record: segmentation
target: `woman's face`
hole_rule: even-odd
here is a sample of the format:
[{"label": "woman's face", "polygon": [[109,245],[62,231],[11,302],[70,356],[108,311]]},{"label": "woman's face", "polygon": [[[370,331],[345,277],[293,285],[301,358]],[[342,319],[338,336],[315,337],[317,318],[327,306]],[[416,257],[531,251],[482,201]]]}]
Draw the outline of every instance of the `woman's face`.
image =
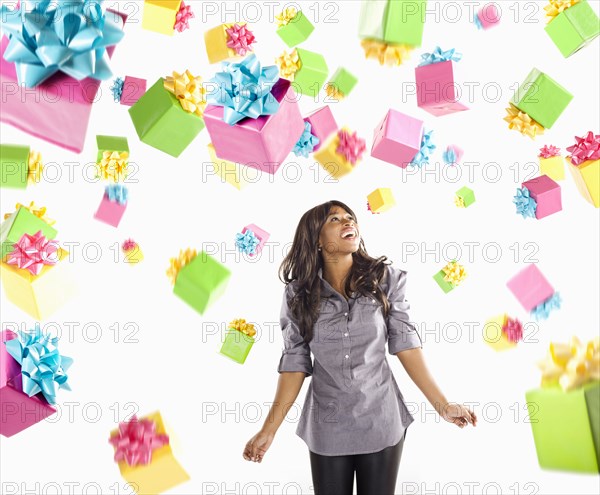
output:
[{"label": "woman's face", "polygon": [[353,216],[345,210],[338,206],[332,207],[319,235],[319,245],[323,251],[332,254],[350,254],[356,252],[359,247],[360,239],[358,226]]}]

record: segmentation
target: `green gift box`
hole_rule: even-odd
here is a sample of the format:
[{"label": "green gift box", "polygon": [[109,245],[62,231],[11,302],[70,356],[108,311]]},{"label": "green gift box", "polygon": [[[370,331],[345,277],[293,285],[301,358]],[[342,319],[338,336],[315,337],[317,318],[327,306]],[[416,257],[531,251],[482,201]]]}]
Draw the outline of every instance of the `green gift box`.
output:
[{"label": "green gift box", "polygon": [[596,381],[571,391],[565,392],[559,386],[543,387],[526,392],[527,405],[539,464],[542,468],[589,473],[598,473],[600,456],[600,382]]},{"label": "green gift box", "polygon": [[241,364],[243,365],[252,347],[255,342],[254,338],[249,336],[243,332],[230,327],[227,331],[223,344],[220,350],[220,353]]},{"label": "green gift box", "polygon": [[462,199],[466,208],[475,202],[475,196],[474,191],[469,188],[465,186],[461,188],[455,193],[457,197]]},{"label": "green gift box", "polygon": [[320,54],[303,49],[298,48],[296,49],[300,62],[300,69],[295,73],[293,85],[295,91],[305,95],[316,96],[326,81],[328,74],[328,68],[324,57]]},{"label": "green gift box", "polygon": [[30,147],[18,145],[0,145],[0,187],[24,189],[26,188],[28,181]]},{"label": "green gift box", "polygon": [[194,114],[185,111],[176,96],[163,87],[163,79],[161,78],[128,110],[138,135],[141,141],[174,157],[178,157],[204,128],[204,122],[202,118]]},{"label": "green gift box", "polygon": [[314,30],[314,26],[300,10],[289,23],[278,28],[276,32],[283,41],[290,47],[295,46],[307,40],[310,35]]},{"label": "green gift box", "polygon": [[586,0],[581,0],[580,2],[566,9],[555,17],[545,28],[549,36],[565,58],[568,57],[588,44],[598,36],[600,32],[600,22],[593,9]]},{"label": "green gift box", "polygon": [[529,74],[526,79],[519,87],[513,96],[511,103],[523,112],[527,113],[530,117],[539,123],[543,128],[551,128],[556,121],[566,108],[572,99],[573,95],[550,77],[544,73],[534,68]]},{"label": "green gift box", "polygon": [[96,138],[98,151],[97,156],[97,163],[101,161],[103,156],[103,152],[117,152],[122,153],[124,152],[129,153],[129,149],[128,142],[126,137],[113,136],[97,135]]},{"label": "green gift box", "polygon": [[363,38],[380,40],[392,44],[404,44],[412,46],[421,46],[424,27],[427,0],[363,0],[359,24],[359,37]]},{"label": "green gift box", "polygon": [[28,234],[33,235],[41,230],[44,236],[49,239],[54,239],[58,232],[50,225],[35,215],[25,207],[20,207],[0,225],[1,259],[5,259],[5,256],[13,251],[13,245],[20,239],[23,234]]},{"label": "green gift box", "polygon": [[226,289],[231,273],[227,268],[205,252],[201,252],[194,257],[191,261],[180,270],[177,276],[173,290],[174,293],[187,303],[199,313],[203,314],[209,306],[222,296]]},{"label": "green gift box", "polygon": [[448,293],[449,292],[455,288],[455,286],[449,282],[445,280],[444,281],[445,274],[443,270],[440,270],[440,271],[436,273],[433,277],[433,278],[440,287],[444,292],[444,293]]},{"label": "green gift box", "polygon": [[344,68],[338,68],[327,85],[332,87],[344,96],[348,96],[357,83],[358,79],[348,71]]}]

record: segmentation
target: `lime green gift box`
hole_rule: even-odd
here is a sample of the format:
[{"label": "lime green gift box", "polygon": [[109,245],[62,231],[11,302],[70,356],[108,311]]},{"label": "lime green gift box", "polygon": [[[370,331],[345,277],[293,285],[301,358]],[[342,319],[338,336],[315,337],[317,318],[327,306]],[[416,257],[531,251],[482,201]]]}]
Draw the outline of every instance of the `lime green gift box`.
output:
[{"label": "lime green gift box", "polygon": [[162,77],[129,109],[130,116],[141,141],[174,157],[178,157],[204,128],[204,122],[202,118],[194,114],[185,111],[176,96],[164,88]]},{"label": "lime green gift box", "polygon": [[240,364],[244,364],[245,361],[251,349],[255,342],[254,338],[249,336],[243,332],[233,328],[228,328],[223,344],[220,350],[220,353],[230,358]]},{"label": "lime green gift box", "polygon": [[336,71],[328,83],[328,85],[345,97],[348,96],[357,83],[358,79],[346,69],[340,66]]},{"label": "lime green gift box", "polygon": [[0,225],[1,259],[13,251],[13,245],[19,241],[23,234],[35,235],[40,230],[47,239],[54,239],[58,232],[50,225],[41,219],[26,208],[21,206]]},{"label": "lime green gift box", "polygon": [[563,56],[566,58],[573,54],[594,40],[600,33],[600,21],[592,8],[586,0],[582,0],[558,14],[545,28],[546,31]]},{"label": "lime green gift box", "polygon": [[129,149],[128,142],[126,137],[115,136],[97,135],[96,138],[98,152],[97,155],[97,163],[101,161],[103,156],[103,152],[117,152],[121,153],[125,152],[129,154]]},{"label": "lime green gift box", "polygon": [[464,203],[465,207],[468,207],[475,202],[475,196],[474,191],[466,186],[464,186],[457,191],[456,192],[456,197],[461,198]]},{"label": "lime green gift box", "polygon": [[293,85],[295,91],[305,95],[315,96],[319,93],[327,78],[328,74],[328,67],[324,57],[320,54],[303,49],[297,48],[296,51],[300,61],[300,69],[295,73]]},{"label": "lime green gift box", "polygon": [[433,278],[443,291],[444,293],[448,293],[456,287],[451,283],[449,282],[444,279],[445,275],[444,271],[440,269],[440,271],[436,273],[433,277]]},{"label": "lime green gift box", "polygon": [[559,386],[543,387],[526,392],[526,398],[539,464],[542,468],[587,473],[598,473],[600,456],[600,382],[596,381],[566,393]]},{"label": "lime green gift box", "polygon": [[286,43],[288,47],[293,47],[307,40],[310,35],[314,30],[314,26],[302,12],[298,11],[295,16],[291,19],[289,23],[278,28],[276,32],[282,40]]},{"label": "lime green gift box", "polygon": [[27,187],[28,179],[30,147],[18,145],[0,145],[0,187],[24,189]]},{"label": "lime green gift box", "polygon": [[359,37],[383,41],[389,44],[404,44],[412,46],[421,46],[425,21],[427,0],[363,0],[359,21]]}]

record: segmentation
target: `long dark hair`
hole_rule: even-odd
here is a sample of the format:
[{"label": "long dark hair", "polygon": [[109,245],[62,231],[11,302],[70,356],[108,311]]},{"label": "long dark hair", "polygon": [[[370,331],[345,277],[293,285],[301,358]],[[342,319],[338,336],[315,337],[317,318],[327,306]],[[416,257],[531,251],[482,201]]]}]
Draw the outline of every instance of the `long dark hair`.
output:
[{"label": "long dark hair", "polygon": [[[315,207],[304,213],[297,226],[292,246],[280,266],[279,271],[279,279],[286,284],[294,282],[295,295],[288,303],[294,316],[299,321],[299,328],[305,342],[309,343],[313,336],[313,326],[319,315],[320,297],[320,282],[318,271],[324,265],[322,255],[318,250],[319,235],[330,213],[332,207],[337,206],[342,208],[353,216],[358,223],[356,215],[348,206],[338,200],[332,200]],[[358,250],[352,254],[353,262],[349,275],[346,279],[344,290],[348,295],[353,286],[359,294],[365,296],[372,296],[382,304],[384,315],[388,314],[389,306],[386,294],[381,290],[380,285],[386,272],[387,257],[372,258],[368,254],[361,237]]]}]

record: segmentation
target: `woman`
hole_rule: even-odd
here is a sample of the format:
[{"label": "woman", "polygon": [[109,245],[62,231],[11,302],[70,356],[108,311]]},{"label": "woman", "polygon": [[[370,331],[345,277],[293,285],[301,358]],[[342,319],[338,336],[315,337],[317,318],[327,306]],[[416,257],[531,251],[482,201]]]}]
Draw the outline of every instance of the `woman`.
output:
[{"label": "woman", "polygon": [[[352,495],[355,471],[358,494],[393,494],[407,428],[415,420],[407,409],[385,355],[385,342],[389,353],[397,356],[410,377],[441,416],[461,428],[468,424],[476,425],[477,419],[474,413],[462,405],[449,403],[432,378],[423,360],[421,339],[408,318],[409,303],[405,300],[406,272],[385,263],[387,257],[371,258],[366,252],[355,216],[351,209],[339,201],[329,201],[306,212],[299,222],[291,249],[280,267],[280,278],[286,283],[281,312],[281,326],[284,337],[284,347],[278,368],[280,375],[274,403],[262,428],[246,445],[243,454],[244,459],[261,462],[286,414],[296,399],[306,376],[312,377],[296,432],[308,445],[315,494]],[[311,360],[311,350],[314,356],[314,366]]]}]

